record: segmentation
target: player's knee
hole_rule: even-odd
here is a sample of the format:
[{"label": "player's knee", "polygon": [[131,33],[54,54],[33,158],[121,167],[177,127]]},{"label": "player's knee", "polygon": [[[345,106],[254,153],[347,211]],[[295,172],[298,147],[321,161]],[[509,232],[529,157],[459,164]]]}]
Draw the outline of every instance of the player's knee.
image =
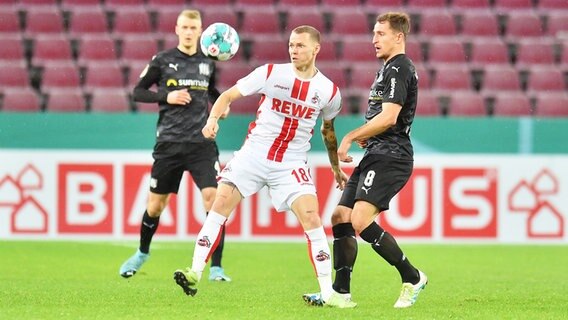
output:
[{"label": "player's knee", "polygon": [[154,199],[148,201],[147,211],[149,216],[154,218],[160,216],[167,204],[167,199],[161,200],[163,199]]},{"label": "player's knee", "polygon": [[338,205],[332,214],[331,221],[332,225],[334,226],[341,223],[347,223],[351,222],[351,209],[347,207],[339,205]]}]

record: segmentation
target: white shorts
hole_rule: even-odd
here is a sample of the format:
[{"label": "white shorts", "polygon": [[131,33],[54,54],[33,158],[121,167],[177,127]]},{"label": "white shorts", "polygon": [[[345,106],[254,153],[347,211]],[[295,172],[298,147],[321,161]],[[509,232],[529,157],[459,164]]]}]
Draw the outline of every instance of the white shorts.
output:
[{"label": "white shorts", "polygon": [[291,210],[291,205],[299,196],[307,194],[316,195],[316,190],[307,163],[303,160],[296,161],[278,162],[271,161],[249,151],[241,149],[235,153],[234,158],[230,160],[220,174],[220,182],[229,182],[235,185],[244,198],[256,193],[265,186],[268,187],[273,206],[278,211],[286,211]]}]

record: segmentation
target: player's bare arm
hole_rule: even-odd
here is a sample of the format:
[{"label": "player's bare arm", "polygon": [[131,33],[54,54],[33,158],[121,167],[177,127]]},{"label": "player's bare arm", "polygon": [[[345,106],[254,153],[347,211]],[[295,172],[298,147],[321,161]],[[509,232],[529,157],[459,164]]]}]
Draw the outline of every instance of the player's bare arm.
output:
[{"label": "player's bare arm", "polygon": [[218,97],[213,106],[210,113],[209,117],[205,126],[202,130],[204,137],[208,139],[215,139],[219,129],[218,120],[222,118],[228,114],[229,106],[232,102],[242,97],[242,95],[235,85],[229,89],[224,92]]},{"label": "player's bare arm", "polygon": [[395,125],[402,106],[394,103],[383,103],[381,112],[367,123],[349,132],[342,140],[338,150],[338,156],[340,161],[348,163],[353,161],[352,157],[347,154],[349,149],[354,141],[358,142],[365,141],[369,138],[385,131],[389,128]]},{"label": "player's bare arm", "polygon": [[348,179],[347,175],[342,171],[339,165],[339,161],[337,151],[337,139],[334,127],[334,119],[330,120],[322,120],[321,132],[325,146],[327,150],[334,177],[337,183],[337,187],[342,191]]}]

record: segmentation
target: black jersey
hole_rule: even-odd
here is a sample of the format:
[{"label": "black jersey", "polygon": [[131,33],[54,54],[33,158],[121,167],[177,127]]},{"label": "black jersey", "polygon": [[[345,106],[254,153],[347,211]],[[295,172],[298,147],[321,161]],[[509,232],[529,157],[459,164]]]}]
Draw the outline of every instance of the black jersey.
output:
[{"label": "black jersey", "polygon": [[[141,102],[154,102],[159,104],[159,116],[157,126],[157,142],[201,142],[205,139],[201,131],[205,125],[209,114],[209,101],[213,102],[220,96],[219,92],[215,87],[215,64],[199,50],[193,55],[188,55],[175,48],[158,53],[153,57],[146,70],[142,73],[141,78],[134,90],[134,100]],[[171,105],[167,103],[167,94],[173,90],[188,89],[192,101],[186,105]],[[158,92],[147,90],[155,83],[158,88]]]},{"label": "black jersey", "polygon": [[396,125],[379,134],[368,139],[365,153],[386,155],[395,158],[413,160],[413,148],[409,136],[416,109],[418,86],[418,79],[413,62],[404,54],[399,54],[388,61],[379,71],[371,87],[368,103],[368,109],[365,116],[366,121],[369,121],[382,111],[382,103],[386,102],[400,104],[402,108],[397,119]]}]

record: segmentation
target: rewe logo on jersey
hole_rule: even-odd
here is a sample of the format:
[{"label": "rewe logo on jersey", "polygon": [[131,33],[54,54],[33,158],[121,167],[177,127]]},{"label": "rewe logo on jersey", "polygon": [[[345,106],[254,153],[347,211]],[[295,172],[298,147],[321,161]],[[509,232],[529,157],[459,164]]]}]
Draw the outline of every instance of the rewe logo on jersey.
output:
[{"label": "rewe logo on jersey", "polygon": [[294,102],[284,100],[281,100],[273,97],[272,106],[272,110],[281,113],[294,116],[300,118],[311,119],[316,109],[294,103]]}]

